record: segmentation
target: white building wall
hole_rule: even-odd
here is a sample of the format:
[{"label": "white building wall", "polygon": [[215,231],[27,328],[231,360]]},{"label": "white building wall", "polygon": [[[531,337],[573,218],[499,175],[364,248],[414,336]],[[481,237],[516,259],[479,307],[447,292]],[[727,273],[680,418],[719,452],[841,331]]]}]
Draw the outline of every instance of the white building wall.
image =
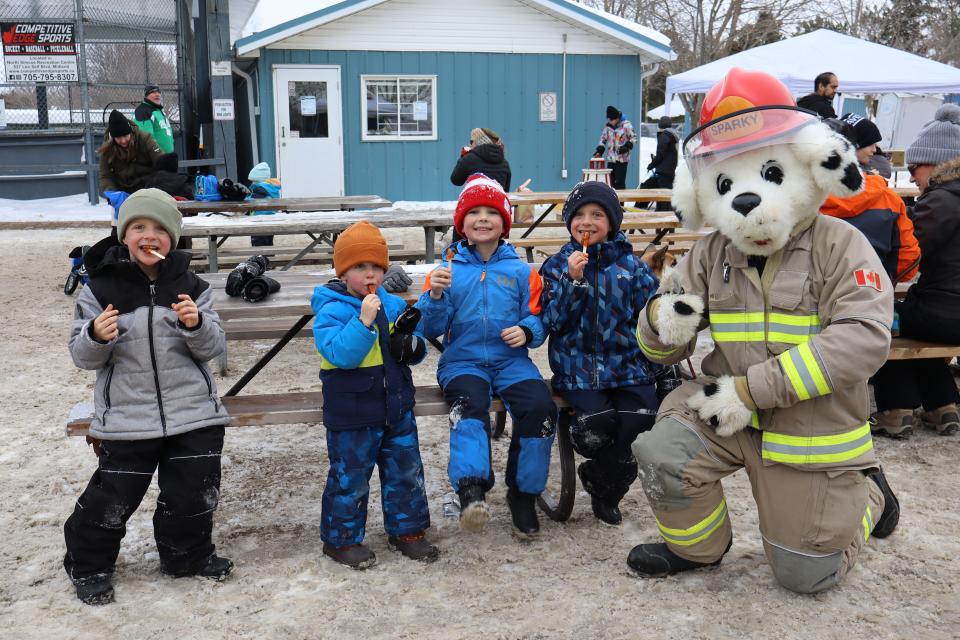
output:
[{"label": "white building wall", "polygon": [[562,34],[567,33],[567,52],[573,54],[597,54],[630,55],[631,51],[612,38],[560,18],[557,14],[541,11],[538,7],[516,0],[392,0],[273,44],[269,48],[288,49],[407,51],[489,52],[508,53],[561,53],[563,49]]}]

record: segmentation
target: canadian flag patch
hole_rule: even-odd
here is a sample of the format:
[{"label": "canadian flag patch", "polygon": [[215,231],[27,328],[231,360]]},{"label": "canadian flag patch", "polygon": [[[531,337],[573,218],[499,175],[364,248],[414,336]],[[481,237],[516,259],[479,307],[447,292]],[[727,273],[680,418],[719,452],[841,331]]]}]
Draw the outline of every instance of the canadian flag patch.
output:
[{"label": "canadian flag patch", "polygon": [[859,269],[854,271],[855,280],[857,285],[861,287],[871,287],[881,293],[883,289],[881,275],[875,271],[863,269]]}]

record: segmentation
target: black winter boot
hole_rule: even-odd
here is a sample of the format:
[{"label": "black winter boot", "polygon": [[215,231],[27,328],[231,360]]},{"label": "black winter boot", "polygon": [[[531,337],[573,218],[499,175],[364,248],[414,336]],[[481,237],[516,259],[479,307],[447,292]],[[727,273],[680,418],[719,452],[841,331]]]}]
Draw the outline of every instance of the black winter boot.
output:
[{"label": "black winter boot", "polygon": [[[644,578],[663,577],[685,571],[718,566],[724,556],[711,563],[701,563],[682,558],[673,553],[664,542],[636,545],[630,552],[627,559],[628,567]],[[723,554],[727,553],[732,543],[732,539]]]},{"label": "black winter boot", "polygon": [[[597,518],[607,524],[616,526],[622,523],[622,515],[618,506],[621,499],[626,492],[626,488],[614,485],[610,480],[597,473],[597,463],[589,460],[580,464],[577,469],[578,475],[585,490],[590,494],[592,511]],[[637,472],[634,470],[634,478]]]},{"label": "black winter boot", "polygon": [[100,575],[77,582],[75,585],[77,597],[85,604],[95,606],[105,605],[114,602],[114,590],[111,581],[111,577]]},{"label": "black winter boot", "polygon": [[868,474],[868,478],[874,481],[880,489],[884,497],[884,508],[880,517],[876,522],[871,535],[878,538],[885,538],[892,534],[898,525],[900,514],[900,509],[899,502],[889,485],[881,469],[872,473]]},{"label": "black winter boot", "polygon": [[485,500],[485,493],[479,482],[461,481],[458,490],[458,495],[460,502],[460,525],[462,529],[472,532],[479,532],[485,527],[490,518],[490,512]]},{"label": "black winter boot", "polygon": [[337,547],[331,544],[324,542],[322,549],[323,553],[337,562],[356,570],[364,570],[373,566],[376,564],[376,557],[373,551],[369,549],[366,545],[359,544]]},{"label": "black winter boot", "polygon": [[539,523],[536,511],[536,495],[521,492],[510,487],[507,493],[507,502],[510,509],[513,523],[518,532],[525,536],[533,536],[539,532]]},{"label": "black winter boot", "polygon": [[231,572],[234,565],[232,561],[226,558],[220,557],[214,553],[205,560],[202,566],[195,570],[189,570],[174,572],[165,571],[161,565],[162,572],[175,578],[192,577],[196,576],[203,577],[218,581],[223,581]]}]

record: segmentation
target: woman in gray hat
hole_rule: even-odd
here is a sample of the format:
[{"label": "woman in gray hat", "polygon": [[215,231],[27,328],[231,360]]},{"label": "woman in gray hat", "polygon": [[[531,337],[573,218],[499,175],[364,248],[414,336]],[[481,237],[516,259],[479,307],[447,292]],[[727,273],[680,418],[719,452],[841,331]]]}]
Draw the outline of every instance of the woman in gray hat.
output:
[{"label": "woman in gray hat", "polygon": [[[920,278],[909,290],[905,300],[896,304],[901,336],[949,344],[960,344],[960,106],[946,103],[937,111],[933,120],[925,125],[914,142],[906,149],[906,160],[912,181],[922,190],[913,211],[914,232],[921,246]],[[943,359],[888,361],[877,373],[873,382],[878,411],[874,433],[900,438],[909,437],[913,426],[913,409],[923,405],[923,423],[941,435],[954,435],[960,428],[959,395],[951,372]]]}]

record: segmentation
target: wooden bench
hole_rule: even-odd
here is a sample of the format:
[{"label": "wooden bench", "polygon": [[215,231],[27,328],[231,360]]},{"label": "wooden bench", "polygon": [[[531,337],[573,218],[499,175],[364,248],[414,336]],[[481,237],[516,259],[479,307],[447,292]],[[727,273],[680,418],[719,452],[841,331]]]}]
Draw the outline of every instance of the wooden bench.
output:
[{"label": "wooden bench", "polygon": [[[314,391],[222,397],[222,401],[230,416],[228,427],[292,424],[322,424],[322,392]],[[576,494],[576,479],[574,453],[570,441],[569,431],[571,419],[569,405],[558,396],[553,399],[560,408],[554,456],[560,470],[559,478],[548,478],[548,486],[538,499],[541,510],[550,518],[559,522],[566,521],[571,516]],[[445,416],[450,413],[439,386],[418,386],[416,390],[416,404],[414,410],[416,416]],[[66,426],[67,436],[87,436],[93,415],[93,405],[88,402],[76,404],[71,410]],[[492,423],[492,436],[498,439],[505,427],[506,411],[501,399],[494,397],[490,410],[497,415]]]},{"label": "wooden bench", "polygon": [[937,358],[951,358],[960,356],[960,345],[948,345],[923,341],[909,338],[895,337],[891,341],[891,345],[888,360],[928,359]]}]

